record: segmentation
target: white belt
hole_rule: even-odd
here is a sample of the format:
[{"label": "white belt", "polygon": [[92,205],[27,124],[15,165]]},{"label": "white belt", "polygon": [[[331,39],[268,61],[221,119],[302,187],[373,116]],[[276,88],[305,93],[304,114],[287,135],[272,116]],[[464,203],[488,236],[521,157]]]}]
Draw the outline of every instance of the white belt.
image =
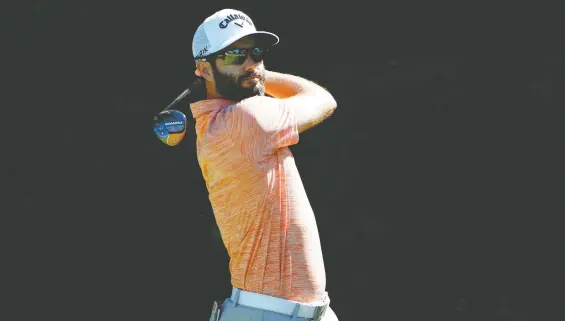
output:
[{"label": "white belt", "polygon": [[281,298],[246,291],[233,287],[231,300],[237,304],[249,307],[278,313],[286,315],[293,316],[296,308],[299,309],[296,317],[310,319],[317,318],[326,311],[325,310],[329,304],[329,298],[325,298],[323,305],[313,305],[291,301]]}]

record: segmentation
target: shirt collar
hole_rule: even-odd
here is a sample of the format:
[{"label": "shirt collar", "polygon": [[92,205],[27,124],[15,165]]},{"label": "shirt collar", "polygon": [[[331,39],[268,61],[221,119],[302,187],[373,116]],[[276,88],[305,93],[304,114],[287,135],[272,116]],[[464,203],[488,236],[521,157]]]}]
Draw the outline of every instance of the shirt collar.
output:
[{"label": "shirt collar", "polygon": [[206,99],[208,100],[203,100],[190,104],[190,108],[193,116],[195,119],[200,117],[205,114],[219,109],[224,108],[235,102],[229,100],[223,99]]}]

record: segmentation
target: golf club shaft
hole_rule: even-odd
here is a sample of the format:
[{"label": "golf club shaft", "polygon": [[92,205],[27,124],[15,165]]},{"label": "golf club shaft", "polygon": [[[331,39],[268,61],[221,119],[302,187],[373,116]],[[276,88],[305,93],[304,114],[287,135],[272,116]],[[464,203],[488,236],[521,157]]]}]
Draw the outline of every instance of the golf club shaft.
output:
[{"label": "golf club shaft", "polygon": [[165,106],[164,110],[167,110],[174,106],[177,102],[181,100],[185,97],[191,92],[189,88],[184,91],[173,101],[166,107]]},{"label": "golf club shaft", "polygon": [[201,79],[197,79],[191,86],[184,91],[173,101],[163,110],[168,110],[185,97],[189,95],[192,91],[192,88],[201,83]]}]

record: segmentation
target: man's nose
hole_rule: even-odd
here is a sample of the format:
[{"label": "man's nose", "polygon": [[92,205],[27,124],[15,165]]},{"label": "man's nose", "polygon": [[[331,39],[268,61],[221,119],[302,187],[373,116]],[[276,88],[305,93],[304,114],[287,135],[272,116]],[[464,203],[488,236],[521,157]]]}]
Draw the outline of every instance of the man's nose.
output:
[{"label": "man's nose", "polygon": [[256,61],[252,59],[250,54],[248,53],[246,57],[246,59],[244,63],[244,67],[246,72],[248,71],[252,71],[262,62],[254,62]]}]

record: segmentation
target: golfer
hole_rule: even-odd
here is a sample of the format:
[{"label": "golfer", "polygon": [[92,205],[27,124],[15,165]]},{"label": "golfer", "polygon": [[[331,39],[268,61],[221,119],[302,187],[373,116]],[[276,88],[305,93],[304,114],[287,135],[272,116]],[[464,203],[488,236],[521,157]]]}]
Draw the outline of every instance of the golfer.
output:
[{"label": "golfer", "polygon": [[229,268],[233,289],[232,294],[221,303],[215,302],[211,317],[213,321],[265,320],[294,321],[317,320],[338,320],[329,306],[330,301],[326,289],[326,275],[318,231],[314,214],[289,147],[299,142],[299,134],[326,120],[336,110],[336,102],[330,93],[317,84],[297,76],[266,70],[265,62],[266,52],[280,41],[275,34],[257,30],[250,17],[241,11],[226,8],[209,16],[198,28],[193,39],[193,53],[196,65],[195,74],[203,80],[206,95],[204,99],[190,105],[197,136],[197,156],[221,236],[230,258]]}]

